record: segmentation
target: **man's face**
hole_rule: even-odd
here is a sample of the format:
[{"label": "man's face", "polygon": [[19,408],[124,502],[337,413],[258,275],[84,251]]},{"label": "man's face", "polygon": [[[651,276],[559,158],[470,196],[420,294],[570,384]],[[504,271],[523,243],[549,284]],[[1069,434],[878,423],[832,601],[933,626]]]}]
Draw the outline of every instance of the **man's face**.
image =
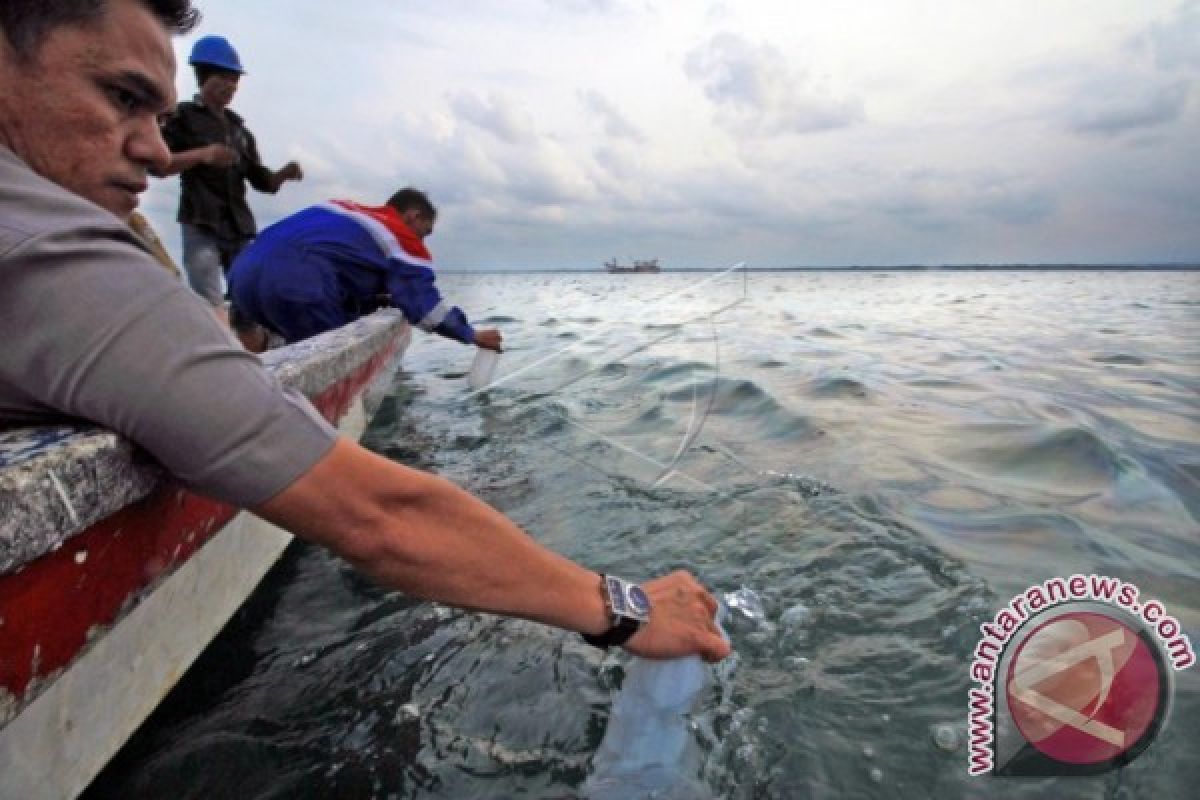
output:
[{"label": "man's face", "polygon": [[201,98],[206,106],[222,109],[227,108],[231,103],[238,86],[240,75],[235,72],[220,71],[211,74],[200,88]]},{"label": "man's face", "polygon": [[51,31],[29,60],[19,61],[6,42],[0,39],[0,143],[8,147],[40,175],[124,218],[136,207],[138,194],[146,189],[148,167],[164,169],[171,157],[157,127],[160,116],[174,107],[174,57],[168,33],[154,15],[135,0],[111,0],[101,20],[88,27],[64,26]]},{"label": "man's face", "polygon": [[409,210],[402,215],[408,227],[422,240],[432,234],[435,224],[435,218],[415,210]]}]

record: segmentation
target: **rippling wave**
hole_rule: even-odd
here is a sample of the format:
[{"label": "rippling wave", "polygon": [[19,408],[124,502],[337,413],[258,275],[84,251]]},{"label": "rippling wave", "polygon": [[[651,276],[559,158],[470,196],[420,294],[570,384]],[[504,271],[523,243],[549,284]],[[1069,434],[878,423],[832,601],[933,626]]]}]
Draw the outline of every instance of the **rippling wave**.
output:
[{"label": "rippling wave", "polygon": [[[1160,599],[1200,641],[1200,291],[1193,274],[1077,273],[766,274],[750,276],[749,301],[707,321],[697,278],[669,273],[656,276],[448,276],[444,289],[477,319],[505,330],[500,387],[474,396],[464,388],[470,352],[449,342],[418,340],[367,437],[368,445],[395,460],[440,472],[476,491],[550,546],[594,567],[636,577],[685,566],[722,591],[752,586],[763,599],[763,619],[730,624],[736,657],[718,667],[687,723],[694,754],[684,796],[733,798],[1188,796],[1197,778],[1193,750],[1200,731],[1200,686],[1190,672],[1179,673],[1171,723],[1150,750],[1122,772],[1088,779],[1023,782],[968,778],[964,750],[968,663],[982,624],[1014,593],[1054,575],[1093,572],[1124,577]],[[317,548],[296,545],[150,723],[92,789],[91,797],[214,798],[579,797],[630,663],[539,625],[455,611],[381,590]]]}]

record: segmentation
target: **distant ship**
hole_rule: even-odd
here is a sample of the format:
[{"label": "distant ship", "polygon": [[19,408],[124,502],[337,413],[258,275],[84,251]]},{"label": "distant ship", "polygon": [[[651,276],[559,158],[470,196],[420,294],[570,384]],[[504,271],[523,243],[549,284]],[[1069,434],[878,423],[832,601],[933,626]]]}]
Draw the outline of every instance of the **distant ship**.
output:
[{"label": "distant ship", "polygon": [[645,260],[634,260],[632,266],[620,265],[615,258],[604,263],[606,271],[610,273],[659,273],[660,269],[657,258]]}]

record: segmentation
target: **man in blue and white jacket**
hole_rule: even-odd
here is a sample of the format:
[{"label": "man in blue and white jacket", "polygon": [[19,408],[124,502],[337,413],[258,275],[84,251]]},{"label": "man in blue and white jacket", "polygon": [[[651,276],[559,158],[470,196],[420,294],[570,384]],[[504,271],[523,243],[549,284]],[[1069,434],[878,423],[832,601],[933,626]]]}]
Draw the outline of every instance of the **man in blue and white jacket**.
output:
[{"label": "man in blue and white jacket", "polygon": [[446,305],[435,284],[432,258],[422,240],[433,232],[437,211],[424,193],[409,187],[396,192],[384,206],[367,206],[340,199],[305,209],[263,230],[256,240],[240,253],[228,276],[235,323],[255,322],[292,343],[338,327],[386,305],[400,309],[411,324],[456,340],[499,352],[503,341],[498,329],[475,330],[459,308]]}]

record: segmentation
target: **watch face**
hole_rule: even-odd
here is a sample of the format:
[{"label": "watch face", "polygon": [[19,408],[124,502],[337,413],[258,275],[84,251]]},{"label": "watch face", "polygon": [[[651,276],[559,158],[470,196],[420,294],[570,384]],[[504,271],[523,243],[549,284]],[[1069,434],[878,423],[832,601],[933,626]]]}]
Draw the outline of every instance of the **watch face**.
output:
[{"label": "watch face", "polygon": [[644,590],[639,586],[631,584],[628,588],[628,599],[631,611],[634,615],[644,619],[648,617],[650,610],[650,601]]},{"label": "watch face", "polygon": [[623,593],[619,592],[611,596],[612,613],[616,615],[625,615],[628,611]]}]

